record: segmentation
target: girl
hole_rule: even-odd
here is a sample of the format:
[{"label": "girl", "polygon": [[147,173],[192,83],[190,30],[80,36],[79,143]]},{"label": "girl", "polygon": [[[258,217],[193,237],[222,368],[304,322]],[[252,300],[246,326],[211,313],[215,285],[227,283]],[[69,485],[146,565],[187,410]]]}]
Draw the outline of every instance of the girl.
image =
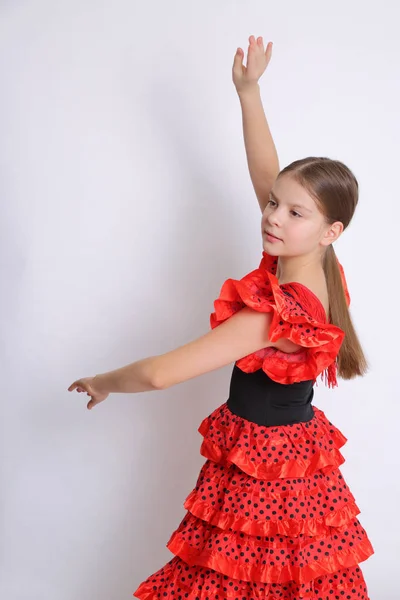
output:
[{"label": "girl", "polygon": [[234,362],[228,400],[202,421],[199,430],[203,437],[201,452],[206,459],[195,486],[184,503],[187,513],[167,544],[175,557],[138,587],[134,596],[142,600],[169,598],[177,600],[333,600],[369,600],[359,563],[374,553],[370,542],[357,517],[359,509],[338,467],[345,461],[340,451],[347,439],[312,402],[316,378],[321,375],[329,387],[337,385],[336,374],[347,380],[366,372],[366,361],[347,309],[350,299],[343,270],[335,256],[333,245],[350,222],[359,198],[357,179],[343,163],[325,158],[307,158],[296,161],[280,171],[277,155],[261,103],[258,81],[271,59],[272,45],[251,36],[246,68],[243,64],[243,50],[237,49],[232,75],[242,106],[245,144],[250,174],[262,212],[261,228],[263,248],[260,266],[238,280],[228,279],[224,282],[210,318],[211,332],[163,355],[149,357],[112,372],[76,380],[69,388],[90,395],[89,410],[115,392],[132,393],[163,389]]}]

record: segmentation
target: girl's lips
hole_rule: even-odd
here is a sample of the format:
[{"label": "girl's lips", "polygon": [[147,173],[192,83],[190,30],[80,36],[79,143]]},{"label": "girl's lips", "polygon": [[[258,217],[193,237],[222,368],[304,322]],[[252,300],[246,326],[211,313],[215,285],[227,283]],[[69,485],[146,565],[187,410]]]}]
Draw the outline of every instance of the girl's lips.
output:
[{"label": "girl's lips", "polygon": [[267,231],[265,231],[268,242],[269,241],[273,243],[275,242],[282,241],[281,239],[274,236]]}]

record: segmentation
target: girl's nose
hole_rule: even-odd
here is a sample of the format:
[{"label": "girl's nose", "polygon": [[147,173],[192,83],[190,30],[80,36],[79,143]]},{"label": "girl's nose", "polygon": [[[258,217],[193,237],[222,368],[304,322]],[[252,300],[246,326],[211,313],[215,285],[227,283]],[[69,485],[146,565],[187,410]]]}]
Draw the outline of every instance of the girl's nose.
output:
[{"label": "girl's nose", "polygon": [[281,217],[278,211],[274,211],[267,217],[267,221],[270,225],[275,226],[280,226],[281,224]]}]

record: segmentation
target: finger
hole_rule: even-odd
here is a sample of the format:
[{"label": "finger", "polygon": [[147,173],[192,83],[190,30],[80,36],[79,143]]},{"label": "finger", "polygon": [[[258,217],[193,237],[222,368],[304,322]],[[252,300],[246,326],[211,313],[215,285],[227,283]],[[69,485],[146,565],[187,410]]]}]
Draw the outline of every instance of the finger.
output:
[{"label": "finger", "polygon": [[248,67],[250,55],[252,54],[254,50],[254,47],[250,42],[247,51],[246,64]]},{"label": "finger", "polygon": [[236,53],[234,57],[234,60],[233,69],[238,71],[240,74],[243,61],[244,53],[242,49],[240,48],[238,48]]},{"label": "finger", "polygon": [[75,382],[69,386],[68,391],[72,391],[77,388],[78,384],[79,383]]},{"label": "finger", "polygon": [[268,58],[270,58],[272,54],[273,42],[269,42],[267,45],[265,52],[265,56]]},{"label": "finger", "polygon": [[250,61],[252,61],[258,48],[258,45],[256,40],[254,36],[252,34],[249,39],[249,44],[247,54],[246,64],[248,65]]},{"label": "finger", "polygon": [[261,36],[257,38],[257,41],[258,45],[262,46],[263,44],[263,36],[262,38]]}]

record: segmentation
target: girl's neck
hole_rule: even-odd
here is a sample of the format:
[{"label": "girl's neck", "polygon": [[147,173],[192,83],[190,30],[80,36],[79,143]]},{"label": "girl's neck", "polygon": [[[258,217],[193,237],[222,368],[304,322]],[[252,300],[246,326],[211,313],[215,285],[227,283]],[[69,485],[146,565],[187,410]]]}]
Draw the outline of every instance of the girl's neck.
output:
[{"label": "girl's neck", "polygon": [[306,280],[324,273],[323,272],[322,261],[320,256],[312,255],[304,255],[296,257],[278,257],[278,261],[276,275],[280,284],[293,282],[296,281],[301,282],[302,280]]}]

